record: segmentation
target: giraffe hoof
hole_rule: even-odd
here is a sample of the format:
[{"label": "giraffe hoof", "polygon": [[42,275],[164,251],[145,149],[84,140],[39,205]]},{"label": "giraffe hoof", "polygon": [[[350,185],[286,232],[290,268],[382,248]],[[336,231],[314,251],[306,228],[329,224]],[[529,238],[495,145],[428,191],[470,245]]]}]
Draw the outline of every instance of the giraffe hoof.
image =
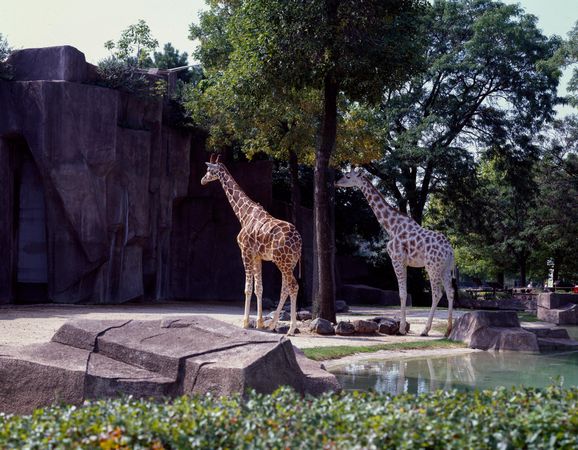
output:
[{"label": "giraffe hoof", "polygon": [[428,336],[428,331],[424,330],[420,335],[420,336],[424,337]]},{"label": "giraffe hoof", "polygon": [[265,328],[265,324],[263,320],[264,319],[261,319],[257,321],[257,325],[256,328],[259,329],[263,329]]},{"label": "giraffe hoof", "polygon": [[290,328],[286,335],[289,336],[295,336],[295,335],[300,333],[299,329],[295,328]]},{"label": "giraffe hoof", "polygon": [[244,329],[248,329],[250,328],[250,324],[249,320],[244,320],[243,323],[243,327]]},{"label": "giraffe hoof", "polygon": [[452,329],[450,328],[449,327],[444,335],[445,338],[448,338],[451,333]]}]

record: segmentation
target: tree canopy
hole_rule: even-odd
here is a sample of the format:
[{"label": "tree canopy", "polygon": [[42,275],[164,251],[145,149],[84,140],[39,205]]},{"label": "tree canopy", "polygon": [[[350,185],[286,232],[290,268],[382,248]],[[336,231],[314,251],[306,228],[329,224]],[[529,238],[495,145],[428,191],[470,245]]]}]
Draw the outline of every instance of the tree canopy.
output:
[{"label": "tree canopy", "polygon": [[410,214],[419,224],[422,220],[425,206],[430,194],[441,189],[456,190],[475,170],[475,154],[489,150],[505,152],[523,152],[529,139],[545,121],[553,118],[559,72],[556,68],[538,70],[538,63],[551,57],[561,44],[559,38],[546,38],[537,27],[535,16],[527,14],[518,6],[487,0],[436,0],[423,20],[429,40],[427,54],[426,71],[415,76],[401,88],[389,90],[379,108],[374,111],[375,122],[382,124],[385,141],[381,160],[366,167],[381,180],[382,187],[395,199],[400,209]]},{"label": "tree canopy", "polygon": [[[373,0],[311,1],[251,0],[241,2],[233,1],[210,1],[210,11],[201,17],[200,25],[191,27],[192,36],[201,39],[201,49],[198,55],[208,69],[217,68],[220,86],[227,90],[227,98],[241,96],[250,109],[254,104],[260,112],[263,100],[281,99],[282,117],[288,110],[282,106],[291,103],[292,93],[308,92],[317,97],[312,111],[318,110],[317,137],[312,139],[315,143],[315,182],[314,205],[318,284],[315,289],[315,314],[335,321],[334,309],[333,246],[330,205],[331,176],[328,171],[330,159],[336,146],[339,96],[348,102],[376,102],[381,98],[384,88],[396,86],[405,81],[410,73],[420,68],[422,44],[418,31],[422,13],[428,3],[424,0],[394,0],[387,2]],[[232,100],[231,106],[240,105]]]}]

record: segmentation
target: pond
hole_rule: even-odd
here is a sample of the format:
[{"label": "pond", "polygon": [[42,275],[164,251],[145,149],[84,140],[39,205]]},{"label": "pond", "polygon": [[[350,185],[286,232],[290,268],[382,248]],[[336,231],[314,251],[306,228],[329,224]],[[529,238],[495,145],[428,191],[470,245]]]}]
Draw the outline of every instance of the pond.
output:
[{"label": "pond", "polygon": [[423,393],[438,389],[467,391],[476,389],[480,390],[503,386],[525,385],[531,387],[543,387],[559,379],[563,382],[563,386],[578,386],[578,352],[543,354],[531,354],[512,352],[477,352],[450,356],[439,356],[427,358],[403,359],[357,362],[331,369],[346,390],[373,390],[383,393],[399,394],[404,393]]}]

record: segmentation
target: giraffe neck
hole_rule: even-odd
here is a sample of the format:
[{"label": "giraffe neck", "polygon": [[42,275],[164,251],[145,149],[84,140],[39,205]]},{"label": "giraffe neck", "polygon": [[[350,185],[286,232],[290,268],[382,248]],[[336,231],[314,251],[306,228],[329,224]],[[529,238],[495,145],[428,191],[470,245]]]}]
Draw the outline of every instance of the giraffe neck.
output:
[{"label": "giraffe neck", "polygon": [[243,191],[225,167],[222,164],[218,173],[219,179],[229,202],[235,214],[244,228],[251,220],[251,213],[257,208],[262,208],[258,204],[252,201]]},{"label": "giraffe neck", "polygon": [[360,188],[366,198],[378,221],[391,236],[393,232],[392,229],[395,224],[392,222],[398,222],[396,219],[406,220],[408,218],[389,205],[378,190],[368,179],[364,179],[364,181]]}]

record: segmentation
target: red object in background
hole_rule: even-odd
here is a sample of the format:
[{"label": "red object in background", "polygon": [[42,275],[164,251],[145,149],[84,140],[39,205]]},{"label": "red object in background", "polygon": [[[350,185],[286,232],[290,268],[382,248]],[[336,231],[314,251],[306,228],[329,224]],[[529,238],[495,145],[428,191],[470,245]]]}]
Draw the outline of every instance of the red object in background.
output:
[{"label": "red object in background", "polygon": [[574,293],[578,294],[578,285],[574,285],[574,287],[572,289],[572,293]]}]

